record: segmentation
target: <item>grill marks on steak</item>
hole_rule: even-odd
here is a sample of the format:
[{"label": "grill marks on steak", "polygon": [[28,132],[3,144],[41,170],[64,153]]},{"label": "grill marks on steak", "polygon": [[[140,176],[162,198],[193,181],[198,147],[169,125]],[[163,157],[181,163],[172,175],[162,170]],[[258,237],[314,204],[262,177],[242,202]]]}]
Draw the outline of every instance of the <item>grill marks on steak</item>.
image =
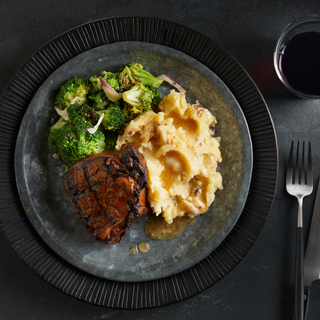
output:
[{"label": "grill marks on steak", "polygon": [[119,151],[107,151],[101,154],[96,155],[92,155],[78,162],[74,165],[63,175],[64,187],[78,216],[87,229],[94,237],[98,241],[104,242],[108,244],[120,242],[126,231],[136,220],[144,216],[148,211],[149,207],[147,201],[147,179],[148,175],[146,163],[143,155],[139,152],[135,143],[130,144],[124,144]]}]

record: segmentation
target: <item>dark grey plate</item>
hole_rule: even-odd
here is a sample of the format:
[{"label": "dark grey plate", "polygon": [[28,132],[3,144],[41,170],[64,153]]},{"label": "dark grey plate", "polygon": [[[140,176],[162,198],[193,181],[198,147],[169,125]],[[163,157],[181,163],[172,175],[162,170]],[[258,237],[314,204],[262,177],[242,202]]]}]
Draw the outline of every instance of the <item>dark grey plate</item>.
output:
[{"label": "dark grey plate", "polygon": [[[20,197],[25,210],[32,224],[45,242],[64,259],[73,265],[93,275],[112,280],[123,281],[136,281],[153,280],[172,275],[189,268],[208,256],[225,238],[235,225],[245,204],[250,185],[252,168],[252,147],[250,135],[245,118],[237,101],[224,83],[209,69],[193,58],[181,52],[168,47],[149,43],[135,42],[122,42],[102,46],[82,53],[60,67],[41,85],[29,106],[22,121],[16,145],[15,158],[16,179]],[[51,155],[47,145],[49,129],[49,118],[52,113],[54,98],[60,86],[68,79],[75,76],[88,78],[93,74],[99,75],[103,70],[116,71],[119,67],[133,61],[141,63],[155,75],[167,73],[188,88],[187,100],[192,101],[197,99],[216,116],[218,123],[216,129],[216,136],[221,136],[221,148],[223,160],[219,167],[223,180],[224,190],[216,192],[216,200],[205,215],[198,217],[195,225],[186,229],[179,238],[169,241],[157,241],[148,239],[143,232],[145,219],[141,219],[133,225],[120,244],[107,245],[95,242],[93,238],[85,229],[76,215],[66,194],[63,189],[61,176],[64,172],[64,166]],[[145,254],[130,255],[129,247],[141,241],[147,241],[151,249]],[[171,87],[164,84],[161,88],[161,95],[168,93]]]}]

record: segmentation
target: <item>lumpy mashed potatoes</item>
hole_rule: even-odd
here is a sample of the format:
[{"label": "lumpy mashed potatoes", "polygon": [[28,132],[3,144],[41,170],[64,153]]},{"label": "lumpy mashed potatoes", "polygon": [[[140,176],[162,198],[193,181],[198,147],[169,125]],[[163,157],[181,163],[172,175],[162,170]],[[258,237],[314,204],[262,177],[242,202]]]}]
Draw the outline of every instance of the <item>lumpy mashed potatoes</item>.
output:
[{"label": "lumpy mashed potatoes", "polygon": [[145,156],[149,173],[148,182],[148,199],[151,207],[156,215],[162,214],[167,223],[172,223],[173,219],[186,215],[192,217],[205,213],[215,198],[215,191],[222,188],[222,177],[216,170],[218,162],[222,161],[219,146],[219,139],[212,136],[216,119],[210,112],[199,104],[188,104],[184,94],[172,91],[163,98],[159,105],[161,112],[157,113],[150,111],[130,122],[126,128],[124,134],[118,138],[116,149],[119,150],[123,143],[137,142],[139,151]]}]

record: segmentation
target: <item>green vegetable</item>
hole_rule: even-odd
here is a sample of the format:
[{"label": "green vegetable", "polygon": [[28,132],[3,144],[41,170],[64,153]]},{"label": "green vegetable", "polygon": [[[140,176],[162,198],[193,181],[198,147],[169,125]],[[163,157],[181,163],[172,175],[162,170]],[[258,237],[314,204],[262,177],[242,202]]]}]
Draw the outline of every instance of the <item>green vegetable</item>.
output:
[{"label": "green vegetable", "polygon": [[81,127],[85,128],[84,130],[93,126],[97,122],[99,118],[99,114],[94,110],[94,108],[86,104],[85,104],[75,103],[77,104],[70,105],[67,110],[68,117],[70,123],[77,127],[81,126]]},{"label": "green vegetable", "polygon": [[[68,80],[61,88],[55,100],[56,113],[61,116],[57,122],[50,127],[49,143],[49,147],[52,153],[56,154],[62,162],[69,168],[78,161],[92,154],[102,153],[105,150],[114,150],[117,141],[119,129],[123,129],[128,122],[150,110],[155,110],[160,101],[159,91],[157,87],[164,81],[155,77],[144,69],[141,64],[131,63],[123,68],[121,71],[116,73],[104,71],[101,73],[101,77],[93,76],[86,82],[81,78],[76,77]],[[112,97],[105,92],[106,88],[119,98],[111,101]],[[106,80],[107,84],[103,81],[99,78]],[[105,86],[102,88],[101,80]]]},{"label": "green vegetable", "polygon": [[102,88],[99,77],[95,76],[91,76],[89,80],[90,81],[92,85],[90,93],[95,93],[102,90]]},{"label": "green vegetable", "polygon": [[118,135],[117,131],[113,131],[109,130],[105,132],[105,139],[106,145],[105,150],[114,150],[115,148],[118,137]]},{"label": "green vegetable", "polygon": [[131,89],[123,93],[123,100],[127,103],[126,108],[126,114],[143,114],[148,111],[156,107],[160,101],[159,92],[157,88],[152,88],[145,86],[141,83],[136,83]]},{"label": "green vegetable", "polygon": [[104,118],[103,116],[102,124],[106,130],[117,130],[123,127],[125,123],[125,116],[122,110],[117,104],[113,103],[105,110],[99,111],[96,113],[100,114],[104,113]]},{"label": "green vegetable", "polygon": [[134,63],[132,63],[128,65],[124,67],[124,68],[120,73],[119,78],[120,86],[123,91],[128,90],[138,82],[141,82],[143,85],[151,87],[157,87],[164,81],[157,78],[147,71],[142,68],[144,67],[140,64]]},{"label": "green vegetable", "polygon": [[69,119],[63,126],[52,130],[49,136],[49,147],[51,152],[57,154],[62,163],[66,165],[69,168],[79,160],[93,154],[97,154],[103,152],[106,146],[104,133],[100,130],[97,130],[94,134],[90,134],[87,129],[92,128],[97,121],[98,115],[93,108],[87,105],[82,105],[77,103],[68,107],[67,111]]},{"label": "green vegetable", "polygon": [[106,81],[107,81],[110,86],[116,91],[119,92],[120,89],[119,80],[120,73],[115,73],[103,71],[102,74],[102,78]]},{"label": "green vegetable", "polygon": [[98,110],[102,110],[106,108],[105,107],[111,103],[108,99],[104,91],[102,90],[100,91],[99,91],[90,95],[89,97],[93,102],[92,106],[96,109]]},{"label": "green vegetable", "polygon": [[148,87],[152,92],[152,100],[151,105],[152,103],[152,108],[154,111],[156,107],[157,107],[161,100],[160,95],[158,88],[154,87]]},{"label": "green vegetable", "polygon": [[66,122],[61,116],[58,121],[53,125],[50,128],[50,132],[52,132],[52,131],[60,128],[66,124]]},{"label": "green vegetable", "polygon": [[85,83],[83,79],[75,77],[75,78],[70,79],[62,86],[61,87],[55,101],[55,105],[63,109],[67,108],[70,104],[77,102],[81,104],[86,103],[87,101],[87,97],[86,97],[91,88],[89,84]]},{"label": "green vegetable", "polygon": [[[114,90],[118,92],[120,89],[119,81],[119,77],[120,73],[115,73],[104,71],[101,74],[101,76],[104,80],[108,82],[108,83]],[[89,79],[92,85],[92,87],[90,93],[95,93],[102,90],[102,88],[99,77],[97,76],[93,76]]]},{"label": "green vegetable", "polygon": [[137,114],[132,113],[132,106],[125,102],[124,104],[123,111],[123,112],[125,116],[125,123],[127,123],[134,119],[139,115]]}]

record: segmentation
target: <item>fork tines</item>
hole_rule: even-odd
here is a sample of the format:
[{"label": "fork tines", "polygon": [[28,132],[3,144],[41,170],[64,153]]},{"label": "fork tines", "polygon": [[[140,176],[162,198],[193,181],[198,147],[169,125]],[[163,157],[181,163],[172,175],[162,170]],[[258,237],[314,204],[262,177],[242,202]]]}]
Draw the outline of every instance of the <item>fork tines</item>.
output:
[{"label": "fork tines", "polygon": [[291,146],[288,164],[287,171],[287,183],[298,184],[312,184],[312,166],[311,147],[311,143],[309,140],[308,151],[308,160],[307,167],[305,167],[305,141],[303,141],[301,157],[302,157],[301,161],[301,165],[299,165],[300,149],[299,145],[301,144],[297,140],[296,155],[296,161],[294,161],[294,141],[292,141]]}]

